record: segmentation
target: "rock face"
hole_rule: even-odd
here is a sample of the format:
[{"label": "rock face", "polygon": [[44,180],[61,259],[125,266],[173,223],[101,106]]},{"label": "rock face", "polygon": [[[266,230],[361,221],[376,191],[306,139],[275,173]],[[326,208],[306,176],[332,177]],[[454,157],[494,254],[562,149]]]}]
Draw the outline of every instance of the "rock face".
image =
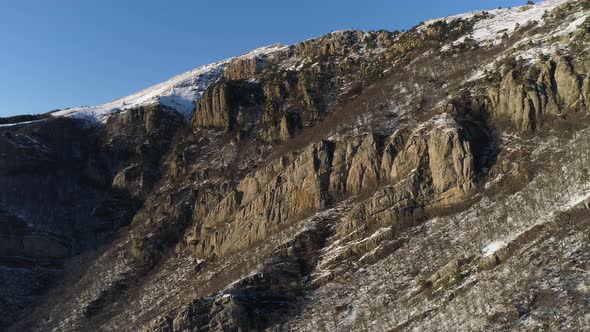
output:
[{"label": "rock face", "polygon": [[[29,284],[20,286],[21,292],[10,300],[18,303],[19,299],[29,302],[42,294],[51,283],[50,275],[59,274],[65,259],[96,247],[111,237],[120,227],[129,223],[143,196],[159,178],[159,161],[175,131],[182,123],[180,114],[164,110],[163,106],[136,109],[111,117],[105,127],[97,131],[83,126],[74,120],[64,119],[49,120],[42,124],[9,128],[0,133],[0,150],[4,157],[0,179],[1,186],[0,203],[2,226],[0,234],[3,240],[0,255],[9,268],[3,269],[0,277],[7,282],[16,273],[13,268],[19,268],[21,276]],[[2,324],[12,323],[11,319],[18,319],[20,313],[7,313],[21,304],[11,304],[1,308],[6,320]]]},{"label": "rock face", "polygon": [[[155,103],[113,113],[104,124],[90,126],[82,120],[55,118],[30,124],[0,127],[0,284],[0,321],[0,329],[53,331],[293,331],[566,330],[588,325],[587,267],[588,201],[590,73],[585,27],[577,24],[590,14],[584,2],[567,1],[502,10],[420,25],[406,32],[340,31],[261,55],[229,59],[196,104],[190,120],[171,107]],[[535,17],[539,8],[554,8],[537,23],[488,41],[467,39],[505,13]],[[564,50],[537,59],[517,60],[545,49],[544,41]]]},{"label": "rock face", "polygon": [[118,116],[111,117],[106,126],[105,138],[102,143],[108,154],[117,157],[114,167],[117,171],[112,181],[112,187],[118,190],[127,192],[137,198],[143,197],[159,179],[159,168],[162,156],[169,147],[174,134],[183,125],[182,115],[163,106],[141,107],[132,109]]},{"label": "rock face", "polygon": [[193,122],[196,127],[215,128],[223,129],[229,131],[240,129],[245,130],[252,128],[246,128],[257,120],[260,115],[260,108],[264,100],[263,92],[258,84],[245,81],[228,81],[217,85],[212,89],[207,91],[197,106]]},{"label": "rock face", "polygon": [[[422,128],[412,134],[405,145],[394,154],[383,155],[384,141],[395,141],[396,137],[380,137],[374,134],[339,142],[323,141],[309,146],[297,154],[283,156],[262,169],[245,176],[235,189],[231,190],[205,216],[195,215],[193,229],[187,240],[199,257],[206,257],[211,254],[222,255],[229,251],[246,248],[289,224],[306,217],[335,203],[346,197],[371,192],[383,185],[392,185],[407,181],[412,185],[398,189],[390,188],[390,199],[386,205],[394,206],[405,200],[425,200],[433,196],[433,201],[450,202],[451,197],[464,195],[474,188],[475,168],[469,142],[459,135],[457,123],[447,118],[442,127]],[[391,144],[387,147],[389,152],[396,148]],[[424,186],[417,192],[415,186]],[[433,123],[442,122],[438,118]]]},{"label": "rock face", "polygon": [[525,83],[515,71],[508,72],[502,80],[499,89],[493,88],[489,92],[491,107],[498,116],[510,119],[513,123],[516,129],[526,131],[534,131],[542,126],[544,116],[554,116],[563,112],[569,112],[583,109],[589,102],[582,90],[583,86],[582,82],[584,75],[576,72],[568,59],[560,57],[556,62],[552,61],[536,65],[531,68],[532,73],[539,73],[537,78],[528,79]]}]

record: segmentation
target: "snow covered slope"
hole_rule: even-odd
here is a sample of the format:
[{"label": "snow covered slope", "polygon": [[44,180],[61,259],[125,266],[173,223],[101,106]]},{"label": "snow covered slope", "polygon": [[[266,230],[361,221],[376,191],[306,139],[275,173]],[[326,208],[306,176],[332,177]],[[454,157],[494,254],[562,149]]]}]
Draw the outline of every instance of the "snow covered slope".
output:
[{"label": "snow covered slope", "polygon": [[502,8],[486,11],[477,11],[430,20],[424,23],[428,25],[438,21],[451,21],[455,19],[469,19],[479,14],[487,13],[491,16],[487,19],[480,21],[475,25],[472,37],[478,42],[488,41],[494,39],[500,39],[502,34],[507,30],[512,31],[516,25],[525,25],[529,22],[534,21],[540,21],[546,11],[550,11],[569,1],[567,0],[547,0],[531,5],[526,5],[518,7],[506,8]]},{"label": "snow covered slope", "polygon": [[[568,2],[568,0],[547,0],[535,4],[509,8],[502,8],[486,11],[478,11],[431,20],[426,22],[425,27],[440,20],[450,21],[456,19],[469,19],[477,15],[487,14],[485,18],[477,21],[472,32],[468,36],[464,36],[456,41],[455,44],[462,42],[468,37],[472,38],[475,42],[480,43],[499,44],[505,32],[509,34],[519,27],[535,22],[540,26],[544,25],[544,16],[556,8]],[[587,10],[571,17],[571,21],[566,21],[560,29],[553,30],[550,36],[559,36],[573,31],[582,24],[588,15]]]},{"label": "snow covered slope", "polygon": [[71,117],[85,119],[95,123],[105,123],[109,116],[116,112],[144,105],[159,103],[177,110],[188,120],[195,108],[195,102],[199,100],[206,89],[220,79],[227,65],[233,61],[256,57],[262,57],[287,47],[279,44],[260,48],[240,56],[221,61],[201,67],[177,76],[169,80],[128,96],[99,106],[74,108],[60,111],[51,114],[55,117]]},{"label": "snow covered slope", "polygon": [[[519,41],[497,59],[502,59],[508,56],[521,59],[531,63],[539,61],[542,55],[553,54],[565,50],[564,39],[559,38],[574,33],[590,18],[590,9],[581,10],[571,15],[561,18],[559,26],[547,27],[547,24],[554,24],[554,20],[547,17],[557,8],[573,2],[569,0],[546,0],[534,4],[508,8],[502,8],[485,11],[477,11],[430,20],[419,28],[424,29],[436,22],[443,21],[449,22],[457,19],[470,20],[474,18],[475,22],[472,31],[443,46],[441,50],[449,50],[469,40],[482,47],[488,47],[501,44],[504,37],[516,37]],[[498,63],[494,62],[484,66],[474,73],[470,80],[482,78],[486,70],[490,70]],[[538,28],[546,27],[546,29],[524,29],[526,35],[519,35],[525,33],[520,29],[528,26]]]}]

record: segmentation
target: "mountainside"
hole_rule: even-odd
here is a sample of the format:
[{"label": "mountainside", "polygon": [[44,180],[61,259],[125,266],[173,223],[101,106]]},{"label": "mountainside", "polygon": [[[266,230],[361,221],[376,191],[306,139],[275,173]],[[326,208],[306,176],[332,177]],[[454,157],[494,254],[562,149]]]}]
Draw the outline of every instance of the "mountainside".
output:
[{"label": "mountainside", "polygon": [[290,46],[274,45],[188,72],[154,87],[101,106],[61,110],[29,123],[0,126],[0,331],[398,331],[584,331],[590,324],[590,0],[549,0],[537,4],[465,14],[424,22],[405,32],[343,30]]}]

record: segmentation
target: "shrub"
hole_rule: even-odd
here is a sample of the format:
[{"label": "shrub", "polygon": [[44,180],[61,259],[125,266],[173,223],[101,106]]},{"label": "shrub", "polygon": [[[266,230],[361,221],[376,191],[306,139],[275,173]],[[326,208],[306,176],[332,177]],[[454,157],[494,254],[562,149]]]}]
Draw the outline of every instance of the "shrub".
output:
[{"label": "shrub", "polygon": [[426,278],[422,278],[418,280],[417,285],[419,291],[424,291],[422,290],[430,289],[433,285],[432,281]]},{"label": "shrub", "polygon": [[463,42],[458,45],[459,49],[464,50],[470,50],[475,49],[479,47],[479,45],[474,39],[470,37],[466,37]]},{"label": "shrub", "polygon": [[581,174],[580,179],[581,183],[584,184],[588,183],[590,179],[590,175],[588,170],[589,169],[585,168],[581,170]]},{"label": "shrub", "polygon": [[527,73],[525,79],[530,82],[533,83],[536,81],[539,76],[541,71],[539,67],[534,65],[533,65],[531,66],[530,66]]},{"label": "shrub", "polygon": [[540,61],[545,62],[549,60],[550,58],[551,57],[547,54],[543,53],[541,53],[538,58]]},{"label": "shrub", "polygon": [[504,69],[501,71],[506,72],[511,71],[511,70],[517,73],[521,72],[523,68],[525,63],[522,59],[518,59],[514,56],[510,56],[499,61],[498,64],[498,69]]}]

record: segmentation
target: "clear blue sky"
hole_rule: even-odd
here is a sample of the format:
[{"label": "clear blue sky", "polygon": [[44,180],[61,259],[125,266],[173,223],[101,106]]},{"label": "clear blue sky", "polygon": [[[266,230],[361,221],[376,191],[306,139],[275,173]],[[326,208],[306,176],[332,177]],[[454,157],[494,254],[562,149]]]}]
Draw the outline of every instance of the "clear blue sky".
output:
[{"label": "clear blue sky", "polygon": [[337,30],[350,28],[367,30],[386,29],[407,29],[424,20],[478,9],[490,9],[524,4],[526,0],[354,0],[296,0],[292,1],[272,0],[247,1],[241,0],[141,0],[0,0],[0,116],[30,113],[40,113],[59,108],[101,104],[160,82],[185,71],[218,60],[237,55],[258,47],[276,43],[290,44]]}]

